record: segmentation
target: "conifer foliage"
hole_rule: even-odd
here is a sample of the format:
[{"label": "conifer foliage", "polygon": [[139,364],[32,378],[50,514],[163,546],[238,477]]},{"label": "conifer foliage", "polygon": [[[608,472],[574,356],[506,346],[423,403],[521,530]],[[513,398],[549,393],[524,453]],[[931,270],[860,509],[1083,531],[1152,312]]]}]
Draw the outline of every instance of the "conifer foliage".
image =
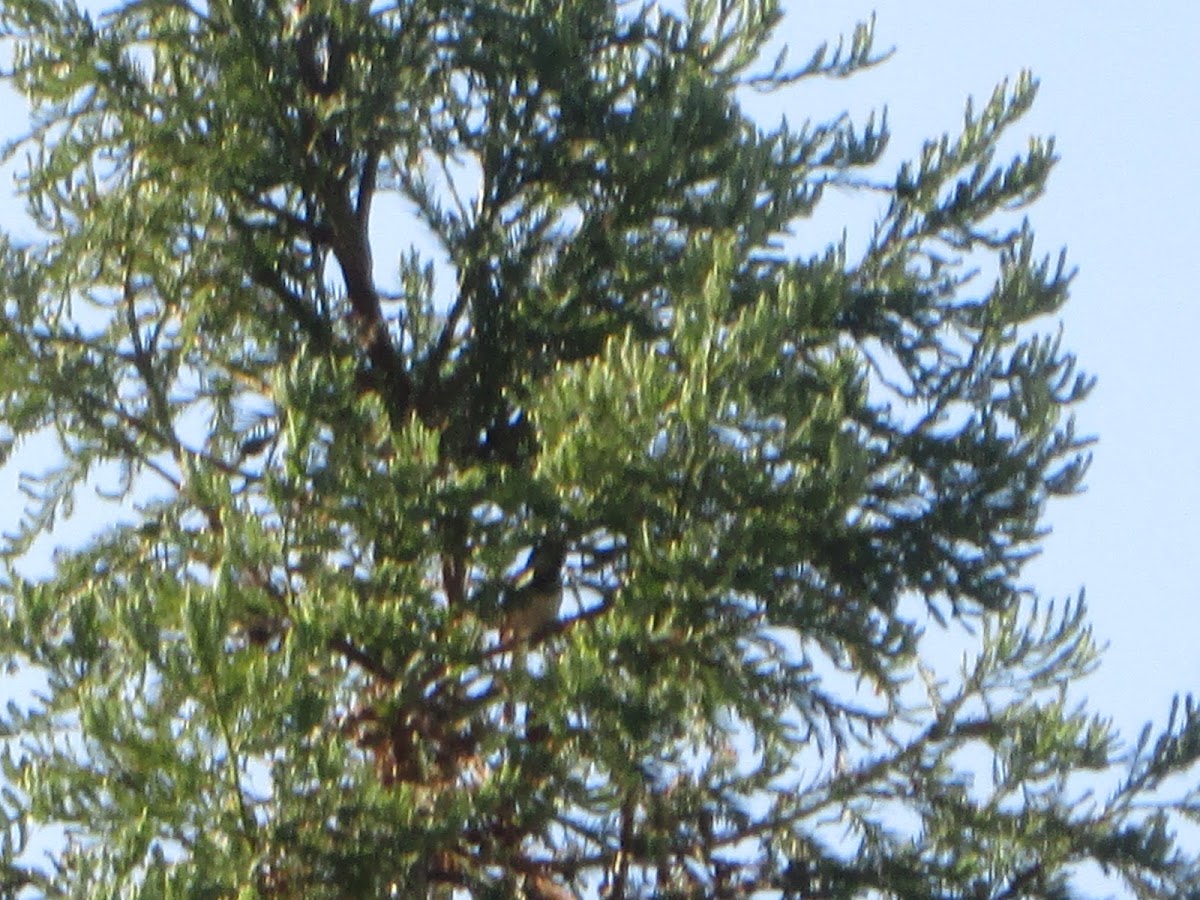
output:
[{"label": "conifer foliage", "polygon": [[[798,66],[776,56],[787,23],[770,0],[705,0],[643,5],[597,0],[126,0],[101,15],[62,0],[3,0],[0,22],[11,52],[9,83],[31,103],[21,186],[39,238],[1,245],[0,408],[4,448],[47,447],[47,467],[23,477],[29,507],[6,544],[0,655],[45,690],[6,711],[4,886],[11,895],[107,897],[855,897],[1068,898],[1079,875],[1102,870],[1141,897],[1200,896],[1196,862],[1172,837],[1195,797],[1163,798],[1161,786],[1200,754],[1197,711],[1181,702],[1165,731],[1126,747],[1065,691],[1097,661],[1081,602],[1039,603],[1022,585],[1022,565],[1037,548],[1046,501],[1078,489],[1087,457],[1069,414],[1090,386],[1050,327],[1071,281],[1063,260],[1044,260],[1013,212],[1038,196],[1055,160],[1047,140],[1005,163],[997,143],[1033,102],[1036,83],[1022,75],[891,175],[881,170],[886,121],[800,121],[806,79],[850,76],[879,62],[869,25]],[[802,246],[831,189],[871,191],[881,198],[879,222],[864,245]],[[83,494],[95,533],[32,575],[21,560]],[[937,668],[925,645],[943,632],[976,637],[957,672]],[[747,97],[775,92],[792,117],[765,122],[746,113]]]}]

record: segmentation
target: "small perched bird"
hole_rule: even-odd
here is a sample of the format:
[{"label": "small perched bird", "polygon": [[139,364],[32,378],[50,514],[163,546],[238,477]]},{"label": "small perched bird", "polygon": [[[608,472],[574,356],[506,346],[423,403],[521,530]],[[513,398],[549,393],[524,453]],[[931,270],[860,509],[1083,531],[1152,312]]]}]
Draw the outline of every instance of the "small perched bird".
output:
[{"label": "small perched bird", "polygon": [[562,571],[566,554],[564,542],[558,538],[546,538],[532,549],[524,567],[516,576],[503,598],[503,629],[508,640],[526,640],[557,620],[562,600],[563,590]]}]

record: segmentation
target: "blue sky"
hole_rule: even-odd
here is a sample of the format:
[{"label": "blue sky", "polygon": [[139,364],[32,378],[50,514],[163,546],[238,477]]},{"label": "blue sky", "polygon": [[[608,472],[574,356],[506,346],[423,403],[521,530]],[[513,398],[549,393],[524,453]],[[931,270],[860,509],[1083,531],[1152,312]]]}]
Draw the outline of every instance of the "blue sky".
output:
[{"label": "blue sky", "polygon": [[[1200,689],[1200,658],[1193,649],[1200,620],[1199,529],[1200,523],[1200,393],[1191,382],[1200,318],[1193,277],[1200,257],[1200,168],[1195,157],[1200,141],[1200,4],[1185,0],[1134,4],[1112,0],[1007,0],[1003,3],[962,0],[791,0],[783,35],[803,59],[815,44],[851,30],[855,21],[876,13],[878,46],[897,50],[886,65],[850,80],[824,83],[789,99],[789,118],[803,117],[844,109],[860,114],[887,104],[893,139],[890,160],[917,154],[922,141],[958,127],[967,95],[984,102],[997,82],[1029,67],[1042,82],[1040,97],[1019,134],[1055,135],[1062,160],[1044,197],[1028,211],[1042,251],[1054,254],[1063,245],[1080,271],[1062,320],[1066,343],[1100,383],[1078,415],[1081,431],[1099,436],[1086,494],[1051,507],[1045,552],[1028,570],[1029,580],[1045,595],[1066,598],[1085,586],[1097,638],[1109,646],[1100,670],[1081,691],[1132,739],[1145,719],[1164,720],[1172,694]],[[18,500],[11,468],[0,481],[0,527],[10,527]],[[25,115],[6,92],[0,98],[0,132],[14,133]],[[19,220],[19,206],[0,192],[0,222],[11,229]],[[842,225],[817,213],[819,221],[834,232]]]}]

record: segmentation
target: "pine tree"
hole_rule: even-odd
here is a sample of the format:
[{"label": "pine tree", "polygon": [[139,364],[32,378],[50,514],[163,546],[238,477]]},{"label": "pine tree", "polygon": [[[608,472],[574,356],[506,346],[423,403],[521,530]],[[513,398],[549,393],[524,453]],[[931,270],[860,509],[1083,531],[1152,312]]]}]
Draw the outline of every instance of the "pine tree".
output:
[{"label": "pine tree", "polygon": [[[0,20],[13,52],[10,83],[32,103],[23,191],[40,238],[1,246],[0,408],[5,452],[32,440],[56,448],[53,465],[24,479],[29,509],[5,547],[3,658],[47,688],[4,714],[7,891],[85,897],[747,897],[1066,897],[1093,863],[1141,897],[1200,896],[1197,858],[1172,837],[1197,795],[1164,798],[1161,788],[1200,755],[1200,715],[1184,701],[1164,730],[1123,749],[1105,719],[1076,705],[1066,689],[1097,663],[1082,600],[1053,604],[1022,587],[1022,565],[1038,548],[1046,502],[1077,490],[1088,458],[1070,413],[1091,385],[1044,323],[1062,307],[1071,279],[1065,261],[1035,254],[1031,229],[1012,215],[1040,193],[1056,157],[1050,140],[1000,163],[998,144],[1035,98],[1032,77],[1017,78],[893,175],[880,174],[886,121],[762,122],[748,116],[745,97],[879,64],[869,25],[796,67],[774,56],[782,12],[769,0],[701,0],[641,7],[602,0],[298,0],[128,0],[100,18],[59,0],[4,0]],[[866,246],[804,247],[796,231],[830,189],[874,191],[888,202]],[[60,551],[45,578],[22,573],[22,556],[91,490],[113,502],[89,543]],[[977,636],[957,673],[936,670],[927,644],[940,635]],[[19,855],[49,825],[67,829],[47,866]]]}]

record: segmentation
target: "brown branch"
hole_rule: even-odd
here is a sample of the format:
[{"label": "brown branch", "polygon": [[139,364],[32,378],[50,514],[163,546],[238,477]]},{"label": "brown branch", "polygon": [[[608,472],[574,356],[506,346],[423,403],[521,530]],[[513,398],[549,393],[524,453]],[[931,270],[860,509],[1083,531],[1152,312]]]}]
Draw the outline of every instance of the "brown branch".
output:
[{"label": "brown branch", "polygon": [[481,661],[509,653],[519,646],[533,647],[584,622],[600,617],[611,609],[612,605],[610,599],[594,607],[587,609],[572,617],[557,619],[536,630],[531,634],[517,636],[509,638],[486,650],[481,657]]},{"label": "brown branch", "polygon": [[442,330],[434,347],[426,357],[422,366],[424,379],[418,400],[419,413],[425,424],[432,424],[439,420],[445,394],[449,393],[449,383],[442,382],[440,371],[446,360],[453,345],[458,324],[465,312],[469,301],[469,294],[464,284],[447,315]]},{"label": "brown branch", "polygon": [[[487,235],[494,226],[497,211],[502,205],[493,196],[494,173],[485,169],[480,195],[482,199],[478,214],[461,241],[454,244],[444,241],[454,264],[462,266],[458,295],[448,313],[436,343],[426,358],[422,367],[425,380],[418,398],[419,413],[426,424],[436,423],[445,418],[445,401],[451,392],[449,384],[442,381],[441,371],[453,346],[458,326],[473,300],[481,296],[489,275],[486,250]],[[461,222],[466,228],[468,215],[465,205],[454,190],[454,181],[442,158],[441,163],[457,206]],[[470,370],[461,369],[468,377]]]},{"label": "brown branch", "polygon": [[443,544],[441,558],[442,589],[450,609],[463,609],[467,572],[467,525],[462,516],[452,515],[443,522]]},{"label": "brown branch", "polygon": [[331,248],[339,264],[357,329],[375,379],[374,386],[380,393],[388,410],[393,427],[402,426],[411,412],[412,383],[401,356],[392,341],[383,314],[381,302],[373,280],[371,251],[368,236],[361,224],[362,212],[354,210],[337,181],[331,178],[327,181],[323,199],[329,216],[332,230]]},{"label": "brown branch", "polygon": [[[286,226],[289,231],[289,236],[299,234],[313,245],[323,245],[329,243],[332,235],[329,227],[306,216],[299,215],[271,202],[255,191],[243,190],[238,193],[244,202],[253,208],[275,217],[278,222]],[[249,231],[255,226],[236,214],[232,217],[234,224],[243,231]]]},{"label": "brown branch", "polygon": [[329,649],[333,652],[340,654],[349,662],[356,665],[387,684],[395,684],[397,676],[365,651],[358,647],[347,638],[331,638],[328,643]]},{"label": "brown branch", "polygon": [[525,890],[530,900],[578,900],[578,894],[566,887],[555,882],[543,873],[535,873],[525,878]]},{"label": "brown branch", "polygon": [[633,851],[636,805],[634,797],[630,794],[622,804],[621,815],[620,846],[614,861],[614,873],[611,891],[609,895],[612,900],[624,900],[630,864],[630,858]]},{"label": "brown branch", "polygon": [[372,202],[376,188],[381,155],[378,147],[372,147],[367,153],[359,183],[355,213],[359,228],[364,234],[369,233],[369,221]]},{"label": "brown branch", "polygon": [[267,264],[255,253],[251,261],[250,277],[255,284],[271,293],[281,301],[286,311],[313,341],[319,350],[327,352],[333,348],[333,335],[329,323],[316,311],[305,302],[304,298],[290,289],[276,268]]},{"label": "brown branch", "polygon": [[[181,443],[172,421],[170,407],[155,370],[152,354],[143,341],[136,311],[137,293],[133,283],[133,259],[132,254],[127,257],[123,277],[123,299],[133,352],[132,361],[148,393],[153,414],[158,420],[158,427],[154,428],[135,416],[129,416],[140,430],[151,435],[168,449],[181,469],[183,464]],[[142,461],[163,476],[163,471],[147,457]],[[119,416],[123,411],[119,403],[114,405],[114,410]],[[129,233],[132,239],[132,227]]]}]

